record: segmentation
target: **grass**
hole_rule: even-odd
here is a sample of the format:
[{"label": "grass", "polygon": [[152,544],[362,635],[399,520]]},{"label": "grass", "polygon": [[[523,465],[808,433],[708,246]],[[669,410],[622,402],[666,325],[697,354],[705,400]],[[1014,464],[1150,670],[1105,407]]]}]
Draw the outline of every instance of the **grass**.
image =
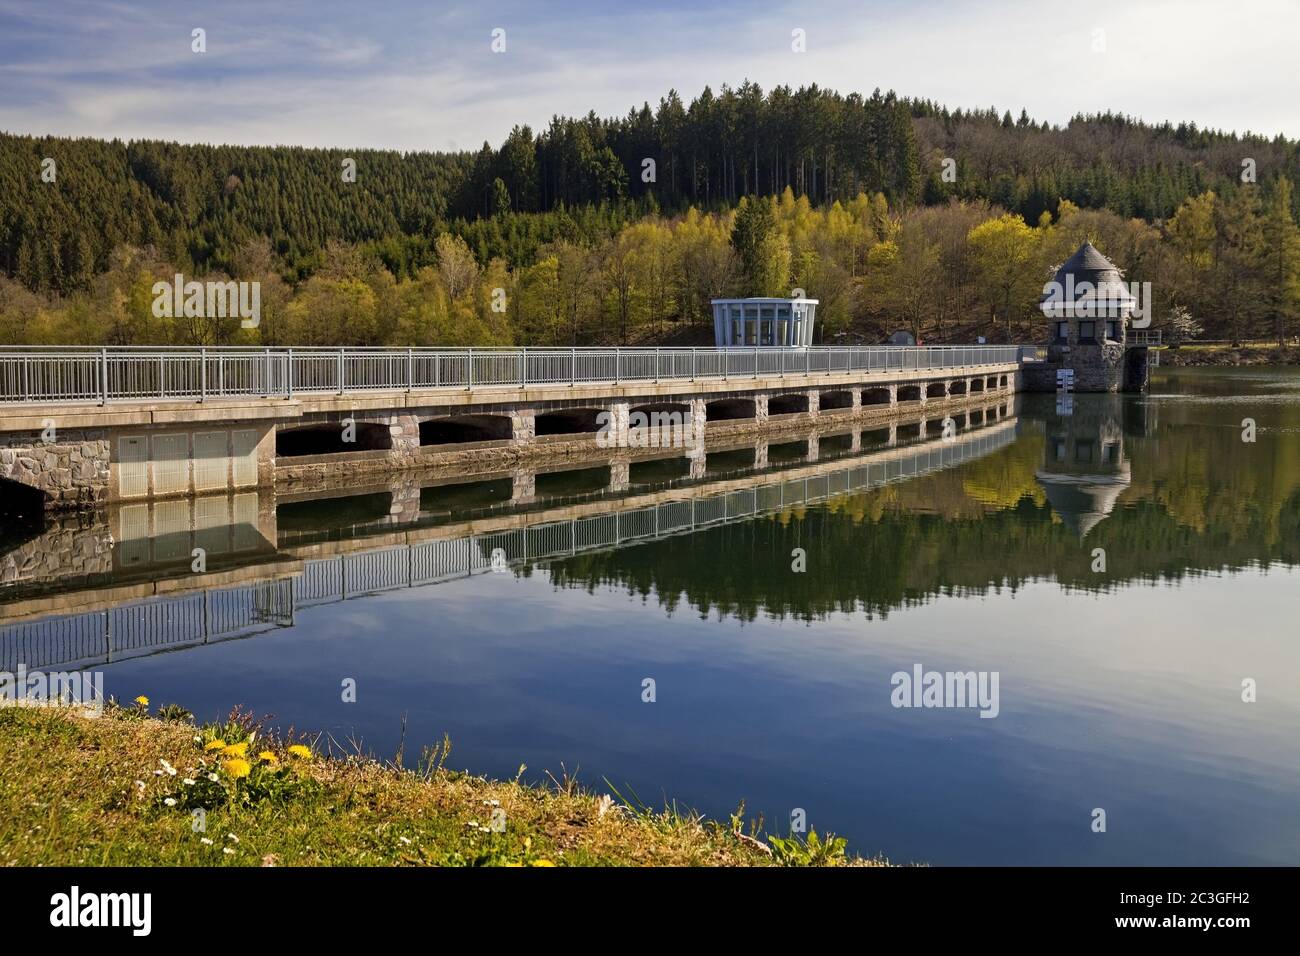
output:
[{"label": "grass", "polygon": [[744,833],[742,811],[723,823],[672,806],[661,810],[584,790],[568,777],[548,787],[489,780],[446,769],[447,745],[425,753],[416,769],[359,756],[323,757],[298,742],[270,739],[249,718],[236,714],[225,724],[196,727],[178,707],[165,709],[166,721],[148,715],[146,703],[90,717],[64,708],[0,707],[0,866],[78,865],[213,866],[592,865],[643,866],[883,865],[883,861],[848,857],[835,837],[761,840],[753,824]]}]

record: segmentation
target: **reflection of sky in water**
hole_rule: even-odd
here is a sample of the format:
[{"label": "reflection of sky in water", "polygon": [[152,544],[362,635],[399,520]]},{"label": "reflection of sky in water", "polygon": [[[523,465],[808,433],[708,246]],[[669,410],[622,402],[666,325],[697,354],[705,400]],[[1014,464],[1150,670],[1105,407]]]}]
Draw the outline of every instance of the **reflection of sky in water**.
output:
[{"label": "reflection of sky in water", "polygon": [[[531,778],[564,766],[597,785],[604,777],[655,805],[666,796],[718,816],[740,801],[782,827],[791,807],[803,807],[812,825],[848,835],[857,851],[939,863],[1296,863],[1300,856],[1300,744],[1296,737],[1300,683],[1294,639],[1278,622],[1288,621],[1300,573],[1275,570],[1197,579],[1192,586],[1140,585],[1097,596],[1044,583],[976,599],[939,599],[877,621],[841,614],[812,625],[763,617],[745,625],[683,609],[669,617],[654,602],[613,590],[554,590],[543,573],[527,579],[497,574],[300,612],[297,627],[256,639],[113,665],[107,688],[120,696],[166,691],[208,718],[237,700],[286,724],[324,728],[341,741],[357,734],[384,757],[396,752],[401,714],[408,715],[407,753],[451,733],[454,765],[510,777],[525,762]],[[889,705],[890,675],[917,662],[938,670],[999,670],[1002,714],[982,721],[973,710],[895,710]],[[339,681],[358,678],[359,703],[339,703]],[[1259,680],[1259,702],[1240,703],[1240,678]],[[1100,805],[1109,815],[1106,835],[1089,832],[1091,810]],[[643,677],[657,680],[657,704],[639,700]]]}]

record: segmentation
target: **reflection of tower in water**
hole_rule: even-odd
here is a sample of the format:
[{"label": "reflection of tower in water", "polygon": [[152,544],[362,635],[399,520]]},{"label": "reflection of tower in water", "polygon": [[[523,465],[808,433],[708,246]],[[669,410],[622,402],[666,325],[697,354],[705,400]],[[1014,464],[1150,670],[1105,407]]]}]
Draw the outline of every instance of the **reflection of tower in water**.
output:
[{"label": "reflection of tower in water", "polygon": [[1084,395],[1048,416],[1043,464],[1035,475],[1055,513],[1081,540],[1113,511],[1118,499],[1131,482],[1130,464],[1125,454],[1122,398],[1117,395]]}]

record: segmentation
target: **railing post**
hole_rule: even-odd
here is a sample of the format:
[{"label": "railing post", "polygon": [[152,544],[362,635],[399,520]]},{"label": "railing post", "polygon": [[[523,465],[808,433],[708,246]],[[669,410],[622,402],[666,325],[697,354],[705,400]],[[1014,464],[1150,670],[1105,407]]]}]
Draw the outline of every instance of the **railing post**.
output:
[{"label": "railing post", "polygon": [[413,348],[408,347],[407,352],[407,379],[408,391],[412,391],[414,387],[414,376],[413,353]]},{"label": "railing post", "polygon": [[758,380],[759,374],[758,347],[755,346],[753,350],[754,379]]},{"label": "railing post", "polygon": [[200,404],[206,400],[207,382],[206,348],[202,347],[200,351]]},{"label": "railing post", "polygon": [[621,375],[621,348],[617,347],[615,349],[615,370],[614,383],[618,385]]},{"label": "railing post", "polygon": [[159,398],[165,397],[165,354],[161,353],[159,355]]},{"label": "railing post", "polygon": [[292,400],[293,394],[294,360],[292,347],[287,349],[286,358],[286,397]]},{"label": "railing post", "polygon": [[268,347],[265,351],[265,379],[264,384],[263,397],[269,398],[271,393],[271,352]]},{"label": "railing post", "polygon": [[101,396],[100,405],[106,405],[108,394],[108,372],[107,349],[101,348],[100,374]]},{"label": "railing post", "polygon": [[467,356],[467,391],[472,390],[473,382],[473,350],[472,347],[468,349]]},{"label": "railing post", "polygon": [[571,347],[571,386],[576,385],[577,377],[576,358],[577,360],[576,347]]},{"label": "railing post", "polygon": [[338,351],[337,362],[337,370],[338,392],[340,395],[344,393],[344,380],[345,370],[344,351],[341,347]]},{"label": "railing post", "polygon": [[527,369],[526,352],[526,347],[522,347],[520,351],[520,388],[523,389],[526,385],[526,373]]}]

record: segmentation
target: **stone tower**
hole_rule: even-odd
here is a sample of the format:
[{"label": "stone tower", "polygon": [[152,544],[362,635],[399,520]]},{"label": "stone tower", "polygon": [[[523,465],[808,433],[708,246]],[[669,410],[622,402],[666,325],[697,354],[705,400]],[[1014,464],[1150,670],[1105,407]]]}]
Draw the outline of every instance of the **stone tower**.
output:
[{"label": "stone tower", "polygon": [[1144,391],[1148,383],[1147,349],[1130,345],[1130,324],[1138,302],[1123,279],[1121,271],[1086,240],[1058,271],[1040,299],[1040,308],[1049,322],[1046,362],[1026,374],[1026,385],[1033,391],[1050,391],[1067,381],[1073,391],[1084,392]]}]

